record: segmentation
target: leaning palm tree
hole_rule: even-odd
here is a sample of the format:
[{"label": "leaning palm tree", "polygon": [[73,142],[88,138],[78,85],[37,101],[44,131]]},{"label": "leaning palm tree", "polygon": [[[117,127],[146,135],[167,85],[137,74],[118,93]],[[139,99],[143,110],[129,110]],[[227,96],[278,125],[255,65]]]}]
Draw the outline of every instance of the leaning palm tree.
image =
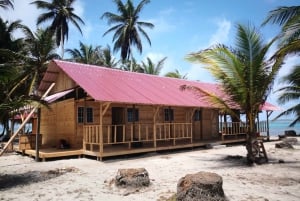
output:
[{"label": "leaning palm tree", "polygon": [[14,9],[13,0],[0,0],[0,7],[4,9],[8,9],[10,6],[10,8]]},{"label": "leaning palm tree", "polygon": [[56,37],[56,42],[57,46],[61,45],[62,53],[61,52],[61,56],[63,59],[64,51],[64,46],[65,40],[68,40],[69,31],[69,27],[68,23],[71,22],[80,32],[82,35],[82,31],[81,28],[79,24],[80,22],[83,26],[84,25],[84,21],[77,15],[74,12],[74,8],[72,7],[75,1],[76,0],[52,0],[52,2],[50,3],[46,1],[35,1],[31,3],[36,5],[38,9],[43,9],[47,10],[47,12],[40,15],[37,20],[37,25],[39,25],[49,20],[51,20],[50,30],[54,32]]},{"label": "leaning palm tree", "polygon": [[275,119],[276,119],[285,115],[295,114],[295,118],[296,119],[291,122],[290,126],[295,126],[296,122],[300,122],[300,66],[298,65],[299,66],[295,66],[291,72],[291,73],[284,77],[282,79],[283,82],[288,84],[289,85],[283,87],[278,90],[281,94],[279,98],[279,103],[284,104],[291,101],[295,101],[296,104],[292,106],[285,111],[279,114]]},{"label": "leaning palm tree", "polygon": [[276,53],[282,55],[285,55],[291,53],[299,52],[300,50],[300,6],[293,6],[289,7],[278,7],[277,9],[270,11],[266,19],[263,23],[263,25],[268,24],[266,23],[279,24],[281,27],[281,33],[279,34],[280,44],[280,50]]},{"label": "leaning palm tree", "polygon": [[204,89],[197,88],[192,86],[183,86],[182,89],[192,89],[209,97],[221,108],[234,115],[234,111],[229,108],[233,108],[229,105],[233,101],[239,105],[240,110],[244,111],[246,116],[247,132],[247,159],[250,165],[255,162],[256,151],[255,146],[256,142],[256,132],[255,119],[260,110],[260,106],[265,102],[272,88],[273,82],[282,64],[283,58],[281,57],[276,60],[268,59],[266,57],[268,51],[274,40],[268,43],[264,43],[260,34],[253,26],[245,26],[238,24],[237,27],[236,44],[236,48],[229,48],[223,45],[218,45],[199,52],[189,54],[187,57],[188,60],[204,64],[204,66],[215,78],[222,86],[230,101],[225,101],[221,97],[217,97],[216,95],[207,93]]},{"label": "leaning palm tree", "polygon": [[106,18],[109,25],[113,24],[113,26],[107,30],[104,34],[104,36],[110,32],[114,32],[113,39],[114,45],[113,50],[114,52],[121,51],[121,58],[123,61],[128,60],[132,57],[132,46],[136,46],[137,50],[142,54],[142,42],[140,37],[140,33],[147,41],[151,46],[151,41],[144,28],[152,28],[155,26],[151,23],[147,22],[139,21],[140,13],[144,6],[150,2],[150,0],[143,0],[135,7],[131,0],[127,0],[126,5],[120,0],[113,0],[117,6],[119,14],[115,14],[110,12],[105,12],[101,18]]},{"label": "leaning palm tree", "polygon": [[174,70],[176,71],[172,71],[165,74],[165,77],[169,77],[181,79],[187,79],[187,74],[184,75],[180,74],[179,70],[177,69]]},{"label": "leaning palm tree", "polygon": [[146,74],[159,75],[163,67],[164,63],[167,58],[168,57],[165,57],[160,60],[155,64],[148,56],[147,58],[147,63],[146,63],[142,61],[142,68],[144,73]]},{"label": "leaning palm tree", "polygon": [[79,46],[81,47],[78,50],[77,48],[71,49],[66,49],[66,52],[70,54],[72,58],[70,59],[72,60],[80,63],[97,65],[101,65],[102,63],[102,51],[100,46],[93,47],[92,45],[87,45],[80,42]]}]

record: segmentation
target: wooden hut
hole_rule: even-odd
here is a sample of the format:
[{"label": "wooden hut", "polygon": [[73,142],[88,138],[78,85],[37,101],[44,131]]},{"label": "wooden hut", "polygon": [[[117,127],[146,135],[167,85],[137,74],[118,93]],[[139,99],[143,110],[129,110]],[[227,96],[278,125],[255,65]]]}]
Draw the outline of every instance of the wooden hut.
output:
[{"label": "wooden hut", "polygon": [[[83,64],[55,60],[50,63],[39,87],[41,93],[47,90],[52,83],[56,83],[50,94],[45,100],[49,102],[50,109],[45,107],[41,109],[40,129],[42,136],[42,148],[68,148],[80,150],[80,154],[96,156],[101,159],[104,157],[127,154],[201,146],[211,142],[222,141],[219,126],[219,110],[208,100],[201,96],[190,91],[179,90],[181,85],[191,85],[204,89],[221,97],[225,97],[219,85],[157,76]],[[232,139],[236,141],[245,140],[245,137]]]}]

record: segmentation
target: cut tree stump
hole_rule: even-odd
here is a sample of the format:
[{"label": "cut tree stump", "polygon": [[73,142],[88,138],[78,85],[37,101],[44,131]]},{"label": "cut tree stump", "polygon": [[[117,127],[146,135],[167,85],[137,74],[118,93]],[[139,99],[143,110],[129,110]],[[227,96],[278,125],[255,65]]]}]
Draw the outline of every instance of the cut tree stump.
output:
[{"label": "cut tree stump", "polygon": [[138,188],[146,186],[149,186],[150,182],[148,171],[144,168],[140,168],[134,169],[136,168],[132,168],[130,169],[119,169],[115,178],[115,182],[116,186],[121,187],[125,187],[123,188],[129,187],[133,187]]},{"label": "cut tree stump", "polygon": [[180,179],[177,185],[177,191],[176,200],[179,201],[226,201],[226,200],[222,186],[223,182],[222,177],[217,174],[208,172],[199,172],[195,174],[188,174],[184,177]]}]

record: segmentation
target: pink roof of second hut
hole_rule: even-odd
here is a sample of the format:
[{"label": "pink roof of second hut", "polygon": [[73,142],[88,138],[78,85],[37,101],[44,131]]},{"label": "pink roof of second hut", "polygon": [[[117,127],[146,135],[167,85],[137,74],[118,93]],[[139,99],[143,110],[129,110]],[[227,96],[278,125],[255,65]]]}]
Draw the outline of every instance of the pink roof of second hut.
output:
[{"label": "pink roof of second hut", "polygon": [[184,91],[180,90],[180,85],[189,85],[198,87],[204,90],[222,97],[225,97],[221,90],[220,84],[206,83],[173,78],[162,77],[140,73],[131,72],[108,68],[91,65],[75,63],[66,61],[54,60],[48,65],[48,69],[39,87],[39,91],[45,91],[50,86],[51,82],[55,82],[59,69],[66,73],[69,77],[81,87],[94,99],[98,101],[126,103],[140,104],[173,106],[200,107],[214,108],[213,104],[204,98],[197,95],[191,91]]}]

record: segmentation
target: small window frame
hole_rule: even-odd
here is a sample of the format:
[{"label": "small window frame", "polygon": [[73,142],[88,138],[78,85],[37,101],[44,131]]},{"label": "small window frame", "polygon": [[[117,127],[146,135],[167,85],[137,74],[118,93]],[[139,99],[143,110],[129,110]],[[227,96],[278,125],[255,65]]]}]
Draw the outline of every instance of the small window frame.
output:
[{"label": "small window frame", "polygon": [[127,122],[138,122],[139,120],[139,110],[136,108],[127,108]]},{"label": "small window frame", "polygon": [[199,109],[198,109],[194,111],[194,116],[193,120],[196,121],[201,121],[202,117],[202,111]]},{"label": "small window frame", "polygon": [[164,117],[165,121],[171,122],[169,121],[174,121],[174,110],[170,108],[165,108],[164,111]]}]

